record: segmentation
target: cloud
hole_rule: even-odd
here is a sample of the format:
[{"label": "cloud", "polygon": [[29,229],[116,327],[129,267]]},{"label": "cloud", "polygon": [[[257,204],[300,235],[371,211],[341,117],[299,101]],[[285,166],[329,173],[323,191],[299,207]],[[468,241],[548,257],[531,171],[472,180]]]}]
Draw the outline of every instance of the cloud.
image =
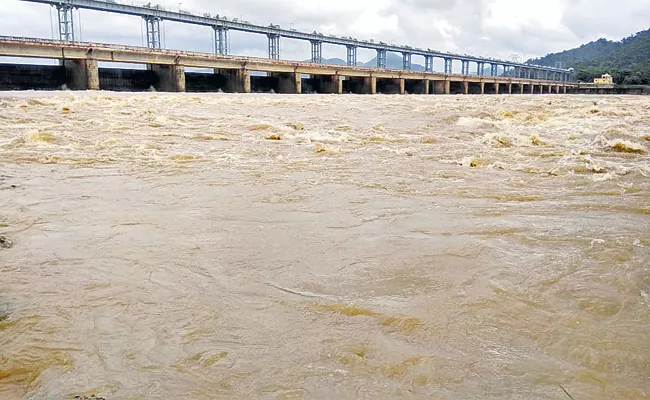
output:
[{"label": "cloud", "polygon": [[[427,48],[503,58],[507,58],[516,53],[524,59],[570,48],[601,37],[618,39],[649,27],[650,15],[650,0],[620,0],[614,5],[605,0],[547,0],[542,3],[517,0],[240,0],[183,0],[157,0],[160,4],[167,8],[223,15],[265,25],[272,23],[288,28],[354,37]],[[51,37],[53,28],[50,18],[53,12],[49,6],[16,0],[3,0],[3,6],[0,10],[0,35]],[[143,43],[142,24],[139,18],[81,10],[81,35],[84,40],[139,45]],[[213,47],[211,28],[166,22],[164,28],[166,47],[200,51],[211,51]],[[231,49],[233,53],[254,56],[267,56],[266,37],[259,35],[231,32]],[[289,59],[309,59],[309,43],[290,40],[282,40],[282,57]],[[345,49],[337,46],[325,46],[324,57],[345,57]],[[359,55],[360,60],[373,57],[373,52],[363,51]]]}]

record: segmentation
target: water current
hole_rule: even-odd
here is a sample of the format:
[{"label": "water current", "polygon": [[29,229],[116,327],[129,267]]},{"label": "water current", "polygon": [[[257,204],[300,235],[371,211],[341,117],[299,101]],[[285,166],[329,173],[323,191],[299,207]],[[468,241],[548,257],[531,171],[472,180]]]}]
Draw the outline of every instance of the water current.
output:
[{"label": "water current", "polygon": [[96,393],[109,399],[562,399],[650,399],[650,98],[593,96],[431,96],[283,95],[59,93],[18,92],[0,94],[0,232],[8,241],[0,249],[0,399],[57,400]]}]

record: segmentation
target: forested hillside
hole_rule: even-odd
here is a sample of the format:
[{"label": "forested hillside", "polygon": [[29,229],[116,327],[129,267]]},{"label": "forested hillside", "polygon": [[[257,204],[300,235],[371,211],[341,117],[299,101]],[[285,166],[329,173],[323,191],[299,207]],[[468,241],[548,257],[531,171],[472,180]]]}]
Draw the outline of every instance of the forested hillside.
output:
[{"label": "forested hillside", "polygon": [[578,48],[548,55],[541,58],[528,60],[529,63],[548,66],[554,66],[558,63],[562,63],[562,68],[574,68],[576,72],[576,80],[589,82],[607,72],[613,76],[616,83],[623,84],[650,84],[650,30],[646,30],[626,38],[618,42],[602,39],[583,45]]}]

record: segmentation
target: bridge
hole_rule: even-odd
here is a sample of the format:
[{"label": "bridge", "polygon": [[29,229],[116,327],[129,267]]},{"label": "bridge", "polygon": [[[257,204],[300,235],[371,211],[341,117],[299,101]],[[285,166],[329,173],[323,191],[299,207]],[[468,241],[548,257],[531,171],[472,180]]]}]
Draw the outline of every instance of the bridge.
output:
[{"label": "bridge", "polygon": [[[378,84],[381,92],[410,93],[487,93],[520,92],[564,91],[572,85],[572,73],[568,70],[506,61],[389,44],[372,40],[360,40],[280,28],[276,25],[263,26],[219,16],[166,10],[159,6],[140,6],[123,4],[110,0],[21,0],[49,5],[57,9],[59,40],[4,37],[0,38],[0,56],[48,58],[59,59],[66,72],[68,87],[80,89],[99,89],[100,74],[97,62],[101,61],[146,64],[150,73],[148,78],[153,86],[161,90],[182,91],[186,89],[186,78],[196,78],[185,73],[184,67],[213,68],[222,91],[251,92],[259,78],[251,76],[250,72],[264,72],[273,82],[265,83],[277,92],[302,93],[304,76],[310,76],[305,82],[308,91],[339,93],[345,91],[364,93],[376,93]],[[83,43],[76,41],[73,11],[81,8],[142,17],[147,27],[147,47],[122,46],[111,44]],[[162,48],[160,23],[165,20],[212,27],[214,31],[215,54],[170,51]],[[228,30],[234,30],[266,35],[268,39],[269,59],[232,56],[228,54]],[[310,62],[288,62],[280,58],[280,38],[287,38],[310,41],[312,52]],[[347,50],[347,66],[323,64],[322,50],[323,43],[345,46]],[[357,61],[358,48],[374,49],[378,55],[376,68],[359,67]],[[401,53],[403,62],[401,70],[387,69],[386,61],[388,52]],[[413,55],[425,57],[425,71],[413,71],[411,60]],[[434,72],[434,58],[444,60],[444,72]],[[459,62],[461,74],[454,74],[454,68]],[[470,64],[476,64],[474,72],[470,71]],[[489,64],[489,74],[485,73]]]},{"label": "bridge", "polygon": [[322,43],[345,46],[347,50],[347,65],[357,66],[357,48],[371,49],[377,51],[377,68],[382,69],[386,68],[386,52],[402,53],[403,70],[410,70],[412,65],[411,60],[413,55],[423,56],[425,60],[425,72],[433,72],[433,60],[437,58],[444,60],[446,74],[452,74],[454,63],[460,62],[462,75],[470,74],[470,63],[476,63],[476,75],[485,75],[486,65],[490,66],[489,75],[497,76],[500,67],[506,74],[510,69],[516,69],[514,75],[521,78],[561,81],[566,82],[572,78],[569,70],[509,62],[502,60],[469,56],[406,46],[391,45],[373,40],[361,40],[325,35],[316,32],[312,33],[300,32],[293,29],[284,29],[272,24],[266,27],[245,22],[207,14],[197,15],[183,11],[170,11],[156,5],[138,6],[119,3],[113,0],[108,1],[94,0],[21,0],[28,2],[45,4],[57,8],[59,39],[63,41],[75,41],[73,9],[85,9],[143,17],[147,27],[147,46],[151,48],[162,48],[160,22],[164,20],[211,27],[214,29],[215,53],[223,55],[228,54],[228,30],[233,30],[266,35],[268,39],[269,59],[280,59],[280,38],[287,38],[307,41],[311,43],[312,53],[311,62],[322,63]]}]

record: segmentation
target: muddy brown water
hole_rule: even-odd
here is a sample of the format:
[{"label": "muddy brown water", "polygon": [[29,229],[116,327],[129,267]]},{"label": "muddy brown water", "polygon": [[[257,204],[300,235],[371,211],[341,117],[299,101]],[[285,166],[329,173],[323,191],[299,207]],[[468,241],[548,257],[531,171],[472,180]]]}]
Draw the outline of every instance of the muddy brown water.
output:
[{"label": "muddy brown water", "polygon": [[0,232],[14,244],[0,252],[0,399],[56,399],[95,394],[111,399],[400,399],[564,399],[562,387],[576,399],[650,399],[650,98],[591,96],[330,96],[61,93],[0,93]]}]

